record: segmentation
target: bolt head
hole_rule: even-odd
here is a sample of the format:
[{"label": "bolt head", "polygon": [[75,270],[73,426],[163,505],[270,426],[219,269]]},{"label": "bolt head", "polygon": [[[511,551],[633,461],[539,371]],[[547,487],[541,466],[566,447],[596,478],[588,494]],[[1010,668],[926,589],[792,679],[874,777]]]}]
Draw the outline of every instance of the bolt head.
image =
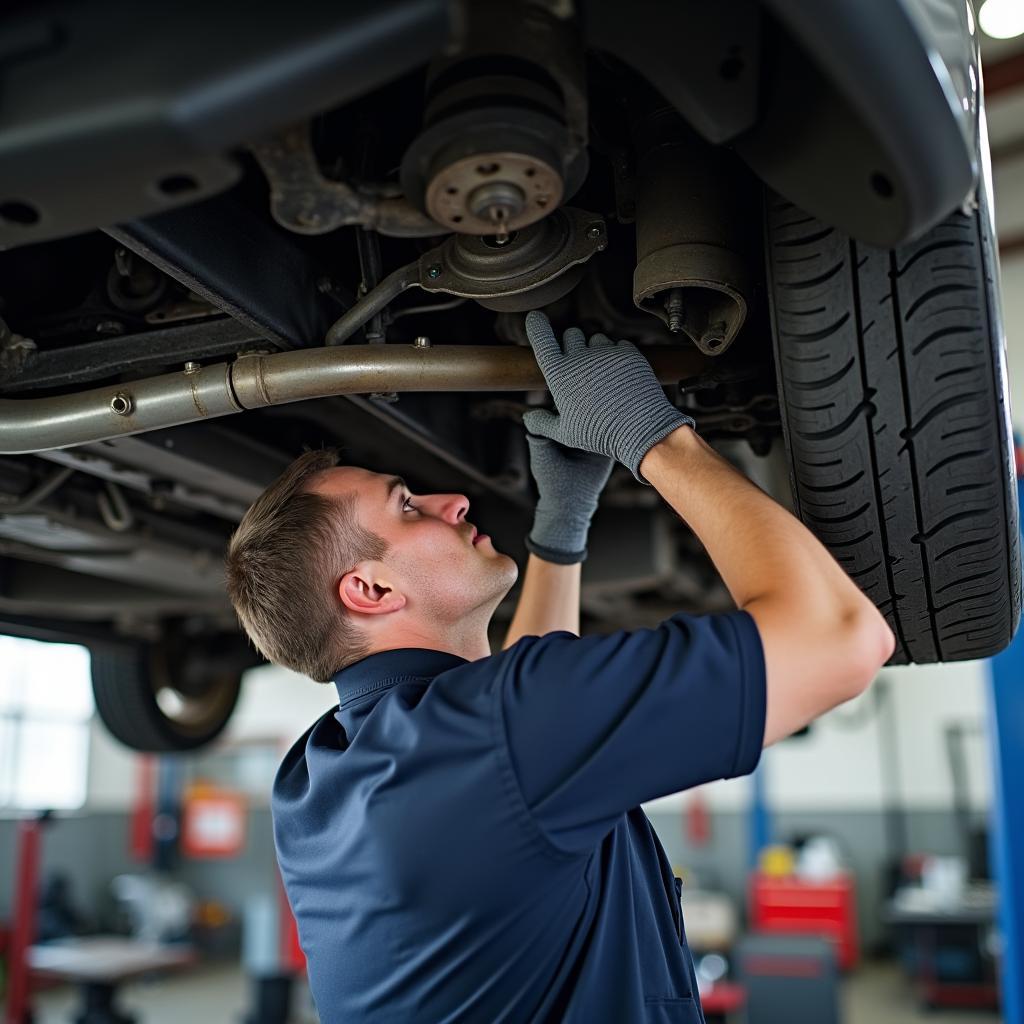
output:
[{"label": "bolt head", "polygon": [[431,345],[431,339],[427,336],[416,336],[413,341],[413,346],[416,348],[429,348]]},{"label": "bolt head", "polygon": [[111,398],[109,407],[114,414],[121,416],[128,416],[133,410],[133,402],[130,395],[123,393],[117,393]]},{"label": "bolt head", "polygon": [[439,264],[432,264],[427,271],[428,278],[433,279],[439,278],[443,270]]},{"label": "bolt head", "polygon": [[201,363],[194,361],[187,361],[184,365],[184,373],[189,375],[197,373],[201,368]]},{"label": "bolt head", "polygon": [[597,239],[602,235],[603,230],[601,225],[596,223],[589,226],[586,230],[586,236],[591,239]]}]

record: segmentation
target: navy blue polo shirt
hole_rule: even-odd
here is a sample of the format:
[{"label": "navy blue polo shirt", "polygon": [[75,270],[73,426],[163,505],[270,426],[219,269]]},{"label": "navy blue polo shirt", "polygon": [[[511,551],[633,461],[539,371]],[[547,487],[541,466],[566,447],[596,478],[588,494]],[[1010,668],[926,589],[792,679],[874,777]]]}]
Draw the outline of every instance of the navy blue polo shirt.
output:
[{"label": "navy blue polo shirt", "polygon": [[564,632],[524,638],[504,652],[472,662],[438,650],[404,649],[374,654],[338,674],[339,707],[316,722],[289,751],[274,782],[273,809],[278,857],[322,1023],[558,1022],[562,1024],[699,1024],[703,1021],[673,873],[640,803],[710,781],[752,772],[763,746],[766,674],[759,634],[747,612],[713,616],[677,615],[655,629],[579,638]]}]

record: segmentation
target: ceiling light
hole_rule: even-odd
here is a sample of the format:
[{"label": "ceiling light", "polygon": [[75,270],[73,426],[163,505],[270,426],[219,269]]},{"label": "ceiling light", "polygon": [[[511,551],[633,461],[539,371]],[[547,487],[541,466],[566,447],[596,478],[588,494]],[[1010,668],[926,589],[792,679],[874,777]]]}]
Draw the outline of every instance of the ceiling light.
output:
[{"label": "ceiling light", "polygon": [[993,38],[1002,39],[1012,38],[1024,34],[1024,2],[1020,0],[985,0],[978,13],[978,20],[981,28],[985,34]]}]

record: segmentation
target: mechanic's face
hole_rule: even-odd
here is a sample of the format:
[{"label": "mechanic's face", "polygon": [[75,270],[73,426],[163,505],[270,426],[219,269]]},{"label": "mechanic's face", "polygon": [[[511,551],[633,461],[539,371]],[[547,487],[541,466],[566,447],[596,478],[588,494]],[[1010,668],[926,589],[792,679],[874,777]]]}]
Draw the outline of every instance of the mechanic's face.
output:
[{"label": "mechanic's face", "polygon": [[[515,581],[518,571],[514,560],[496,550],[489,537],[467,520],[469,500],[461,494],[413,494],[400,477],[381,474],[354,467],[339,467],[323,473],[312,489],[326,495],[355,494],[359,523],[386,541],[389,547],[381,563],[367,563],[364,575],[375,579],[357,581],[363,588],[368,584],[387,588],[405,598],[404,609],[421,619],[442,623],[457,621],[473,611],[484,608],[489,614]],[[341,597],[352,610],[372,613],[369,605],[353,609],[344,592]],[[348,588],[357,599],[362,595]]]}]

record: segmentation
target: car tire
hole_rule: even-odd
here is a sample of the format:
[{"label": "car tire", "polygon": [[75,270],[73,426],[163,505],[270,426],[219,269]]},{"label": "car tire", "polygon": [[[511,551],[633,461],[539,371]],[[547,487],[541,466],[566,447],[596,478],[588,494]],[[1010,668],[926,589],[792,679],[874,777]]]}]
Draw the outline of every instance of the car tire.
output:
[{"label": "car tire", "polygon": [[95,648],[92,652],[92,684],[97,713],[109,732],[123,744],[137,751],[159,753],[194,750],[208,744],[223,731],[237,703],[244,666],[225,666],[222,661],[212,661],[206,667],[196,660],[186,666],[182,658],[174,655],[168,645],[141,644],[132,646]]},{"label": "car tire", "polygon": [[1006,647],[1018,625],[1021,603],[1020,539],[998,291],[998,260],[985,194],[976,208],[957,211],[919,240],[889,252],[868,247],[772,195],[766,205],[767,264],[776,368],[796,512],[886,617],[898,640],[891,663],[925,663],[988,657]]}]

